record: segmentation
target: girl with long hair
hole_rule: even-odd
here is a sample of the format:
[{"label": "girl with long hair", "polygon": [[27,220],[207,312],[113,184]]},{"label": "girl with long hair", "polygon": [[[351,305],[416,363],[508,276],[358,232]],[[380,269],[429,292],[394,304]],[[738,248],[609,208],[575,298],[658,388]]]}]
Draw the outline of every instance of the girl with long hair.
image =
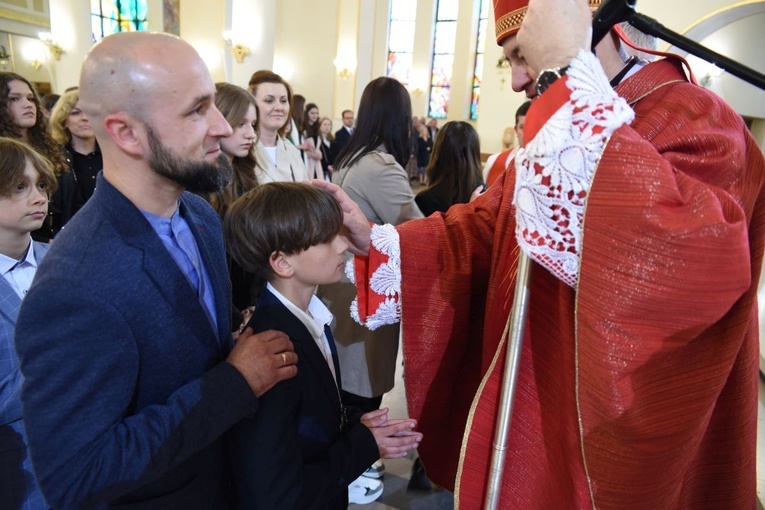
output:
[{"label": "girl with long hair", "polygon": [[257,141],[255,154],[258,165],[256,171],[258,182],[289,181],[300,182],[306,179],[305,165],[297,148],[283,137],[286,127],[290,120],[290,105],[292,101],[292,90],[288,83],[279,75],[269,70],[261,70],[254,73],[249,82],[249,91],[254,96],[258,112],[258,118],[256,122]]},{"label": "girl with long hair", "polygon": [[480,145],[478,133],[469,123],[462,121],[452,121],[446,123],[437,133],[427,169],[427,178],[430,185],[416,196],[415,200],[423,214],[429,215],[437,211],[444,212],[454,204],[469,202],[473,192],[484,185],[480,159]]},{"label": "girl with long hair", "polygon": [[301,129],[303,137],[303,144],[296,146],[303,151],[307,177],[310,179],[323,179],[323,174],[321,162],[322,158],[322,154],[319,145],[319,110],[316,104],[310,103],[306,105],[301,124]]},{"label": "girl with long hair", "polygon": [[232,164],[233,170],[232,182],[225,188],[209,197],[209,201],[222,217],[231,203],[246,192],[258,185],[255,169],[257,164],[254,149],[256,138],[255,126],[258,118],[257,109],[254,97],[246,90],[238,86],[223,82],[215,84],[216,90],[215,105],[232,128],[233,132],[230,136],[221,139],[221,150]]},{"label": "girl with long hair", "polygon": [[49,242],[73,214],[72,207],[76,187],[63,152],[59,145],[47,131],[47,123],[43,114],[39,96],[29,81],[22,76],[11,72],[0,72],[0,136],[12,138],[26,142],[52,164],[58,183],[58,189],[50,200],[48,216],[41,228],[31,234],[34,240]]},{"label": "girl with long hair", "polygon": [[[256,174],[257,163],[255,153],[256,132],[255,127],[259,116],[254,97],[247,90],[232,84],[221,82],[216,84],[215,105],[232,128],[232,135],[221,139],[221,151],[231,162],[233,169],[232,181],[225,189],[206,197],[223,219],[234,201],[247,192],[257,187],[259,183]],[[252,274],[246,271],[229,256],[228,261],[234,310],[246,313],[247,308],[256,303],[260,288],[257,278]],[[238,329],[239,324],[244,320],[236,311],[232,321],[232,328]]]}]

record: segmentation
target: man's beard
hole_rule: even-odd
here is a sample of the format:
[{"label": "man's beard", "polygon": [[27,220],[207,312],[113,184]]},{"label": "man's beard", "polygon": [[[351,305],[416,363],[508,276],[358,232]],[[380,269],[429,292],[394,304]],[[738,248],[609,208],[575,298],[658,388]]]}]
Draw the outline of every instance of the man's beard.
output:
[{"label": "man's beard", "polygon": [[194,161],[177,156],[168,148],[164,146],[151,128],[147,126],[147,133],[151,152],[148,162],[149,166],[154,172],[179,184],[188,191],[201,194],[217,192],[225,188],[231,181],[233,170],[231,163],[222,152],[213,163],[204,160],[200,161]]}]

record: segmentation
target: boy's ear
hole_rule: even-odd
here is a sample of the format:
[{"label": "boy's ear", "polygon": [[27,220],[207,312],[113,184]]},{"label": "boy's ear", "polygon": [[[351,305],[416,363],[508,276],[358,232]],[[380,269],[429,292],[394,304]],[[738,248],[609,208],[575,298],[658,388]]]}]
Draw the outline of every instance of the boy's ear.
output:
[{"label": "boy's ear", "polygon": [[290,278],[294,272],[287,255],[280,251],[276,251],[271,254],[269,261],[270,266],[275,275],[282,278]]}]

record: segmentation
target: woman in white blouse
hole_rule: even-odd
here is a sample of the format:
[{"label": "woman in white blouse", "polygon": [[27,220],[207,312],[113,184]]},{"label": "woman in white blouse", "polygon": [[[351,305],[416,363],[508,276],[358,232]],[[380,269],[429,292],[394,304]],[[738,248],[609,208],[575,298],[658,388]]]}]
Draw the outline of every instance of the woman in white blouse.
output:
[{"label": "woman in white blouse", "polygon": [[258,162],[256,172],[259,183],[282,181],[300,182],[306,179],[306,170],[298,149],[289,141],[284,138],[285,125],[290,121],[290,106],[292,99],[292,91],[290,86],[281,76],[268,70],[261,70],[254,73],[249,82],[249,90],[254,96],[258,111],[256,128],[258,137],[256,148],[256,158]]}]

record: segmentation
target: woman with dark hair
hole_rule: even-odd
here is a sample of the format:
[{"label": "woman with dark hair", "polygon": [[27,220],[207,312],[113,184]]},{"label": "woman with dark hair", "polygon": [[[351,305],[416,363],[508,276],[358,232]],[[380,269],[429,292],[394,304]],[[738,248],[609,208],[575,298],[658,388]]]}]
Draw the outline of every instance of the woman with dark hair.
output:
[{"label": "woman with dark hair", "polygon": [[469,123],[462,121],[452,121],[445,124],[438,132],[427,169],[427,178],[430,185],[415,196],[415,201],[424,215],[428,216],[437,211],[444,212],[454,204],[469,202],[473,193],[484,185],[480,159],[480,145],[478,133]]},{"label": "woman with dark hair", "polygon": [[87,117],[79,105],[79,89],[63,93],[51,112],[49,123],[49,130],[54,139],[63,146],[66,158],[73,178],[77,187],[72,208],[72,215],[92,196],[95,189],[97,175],[103,168],[103,159],[94,134]]},{"label": "woman with dark hair", "polygon": [[257,163],[256,174],[259,183],[278,181],[287,181],[300,182],[306,179],[305,166],[298,149],[283,137],[290,119],[290,105],[292,101],[292,91],[290,86],[281,76],[268,70],[260,70],[253,74],[249,82],[249,91],[254,97],[258,112],[256,124],[257,140],[255,155]]},{"label": "woman with dark hair", "polygon": [[[404,167],[410,154],[411,105],[408,92],[399,81],[381,76],[369,83],[363,92],[358,110],[357,123],[350,139],[335,161],[335,168],[340,170],[332,177],[360,207],[369,220],[378,224],[399,224],[422,215],[416,204]],[[335,336],[343,385],[343,396],[346,403],[367,411],[379,408],[383,394],[393,389],[398,345],[399,325],[382,326],[373,332],[358,324],[349,316],[347,311],[356,295],[355,287],[346,277],[339,283],[323,287],[320,293],[331,302],[336,321]],[[380,476],[385,467],[379,461],[366,472],[368,476]]]},{"label": "woman with dark hair", "polygon": [[302,142],[302,131],[301,124],[305,109],[306,100],[304,96],[299,94],[294,94],[290,102],[291,118],[287,135],[293,143],[293,145],[300,145]]},{"label": "woman with dark hair", "polygon": [[59,145],[47,131],[47,122],[44,117],[39,97],[29,81],[20,75],[10,72],[0,72],[0,136],[12,138],[26,142],[51,162],[58,182],[58,189],[51,199],[47,218],[42,227],[31,234],[35,241],[49,242],[73,214],[73,204],[76,186],[63,152]]},{"label": "woman with dark hair", "polygon": [[[381,77],[369,82],[361,96],[356,124],[350,139],[335,160],[335,168],[339,170],[331,177],[361,208],[368,220],[378,224],[389,223],[394,225],[423,216],[414,201],[414,195],[404,168],[410,154],[409,137],[412,121],[412,107],[408,93],[402,84],[391,78]],[[383,395],[392,389],[396,370],[399,330],[398,324],[383,326],[373,331],[356,323],[347,312],[356,296],[356,287],[344,276],[341,282],[321,287],[320,294],[331,303],[336,320],[334,333],[343,387],[343,402],[368,412],[379,408]],[[386,467],[378,460],[364,475],[379,479]]]},{"label": "woman with dark hair", "polygon": [[317,104],[309,103],[305,108],[300,127],[302,134],[302,144],[295,146],[303,151],[306,173],[308,179],[323,179],[323,173],[321,164],[322,154],[319,145],[320,141],[319,126],[319,110]]}]

